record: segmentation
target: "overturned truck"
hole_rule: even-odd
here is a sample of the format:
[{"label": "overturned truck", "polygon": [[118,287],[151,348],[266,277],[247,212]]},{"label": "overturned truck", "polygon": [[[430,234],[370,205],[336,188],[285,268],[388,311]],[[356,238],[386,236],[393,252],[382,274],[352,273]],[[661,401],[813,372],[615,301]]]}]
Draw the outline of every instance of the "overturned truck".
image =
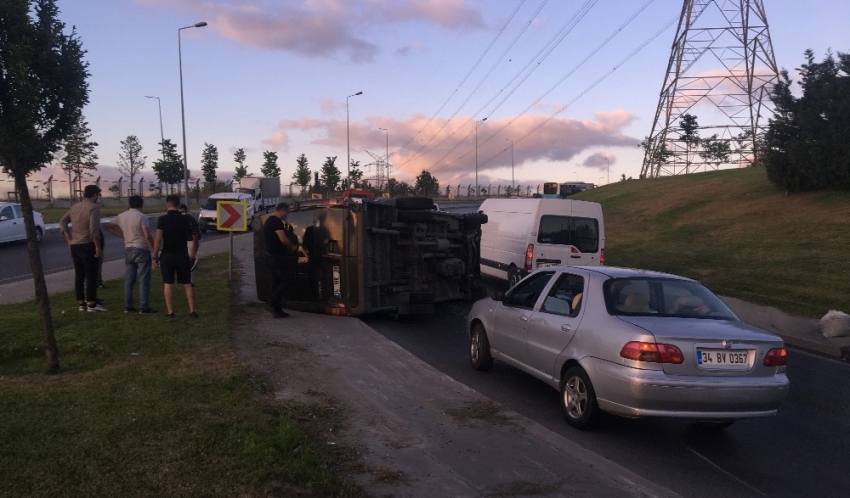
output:
[{"label": "overturned truck", "polygon": [[[314,312],[355,316],[383,312],[405,315],[416,315],[434,313],[434,303],[453,300],[477,300],[486,294],[480,280],[479,266],[481,225],[487,222],[487,216],[480,213],[455,214],[435,210],[431,198],[410,198],[345,201],[311,200],[293,204],[287,219],[299,241],[298,261],[293,284],[284,295],[284,307]],[[255,217],[253,224],[257,296],[262,301],[267,301],[272,291],[272,278],[268,268],[261,224],[274,213]]]}]

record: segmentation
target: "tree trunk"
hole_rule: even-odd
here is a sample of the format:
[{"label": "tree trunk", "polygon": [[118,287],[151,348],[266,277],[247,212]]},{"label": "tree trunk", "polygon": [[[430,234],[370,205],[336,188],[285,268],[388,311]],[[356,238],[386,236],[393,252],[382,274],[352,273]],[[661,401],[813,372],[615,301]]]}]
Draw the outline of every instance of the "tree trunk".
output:
[{"label": "tree trunk", "polygon": [[40,255],[39,244],[36,239],[32,203],[26,181],[26,176],[15,174],[15,181],[16,188],[20,194],[20,200],[22,207],[27,237],[27,243],[31,269],[35,288],[36,301],[39,311],[39,317],[44,339],[48,373],[55,374],[59,372],[59,353],[55,338],[51,312],[49,296],[44,275],[42,263]]}]

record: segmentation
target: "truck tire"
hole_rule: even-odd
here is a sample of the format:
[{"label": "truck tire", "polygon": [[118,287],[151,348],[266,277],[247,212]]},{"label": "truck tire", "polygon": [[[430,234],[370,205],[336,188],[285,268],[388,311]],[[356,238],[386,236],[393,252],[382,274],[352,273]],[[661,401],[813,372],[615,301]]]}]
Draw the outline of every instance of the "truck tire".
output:
[{"label": "truck tire", "polygon": [[488,216],[483,213],[470,213],[463,216],[463,221],[469,226],[480,225],[488,223]]},{"label": "truck tire", "polygon": [[400,210],[429,210],[433,208],[434,203],[431,198],[423,197],[409,197],[405,198],[400,198],[396,199],[396,207]]},{"label": "truck tire", "polygon": [[403,211],[399,210],[397,217],[397,220],[401,222],[428,222],[434,220],[434,213],[430,211],[424,211],[420,210],[414,211]]}]

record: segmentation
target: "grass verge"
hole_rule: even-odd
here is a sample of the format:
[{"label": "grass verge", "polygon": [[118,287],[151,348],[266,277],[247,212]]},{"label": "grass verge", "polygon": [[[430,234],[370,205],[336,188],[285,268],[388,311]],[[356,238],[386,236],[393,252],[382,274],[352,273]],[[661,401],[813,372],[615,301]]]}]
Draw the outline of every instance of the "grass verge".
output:
[{"label": "grass verge", "polygon": [[650,179],[630,180],[583,192],[574,198],[602,203],[606,227],[606,264],[658,270],[698,279],[720,294],[775,307],[797,315],[821,317],[830,309],[847,310],[850,306],[850,260],[845,255],[850,244],[850,197],[845,192],[825,191],[789,195],[768,182],[764,168],[756,167]]},{"label": "grass verge", "polygon": [[[102,294],[109,313],[79,313],[72,292],[50,296],[62,372],[55,376],[44,376],[45,359],[37,312],[32,302],[0,307],[0,431],[0,496],[360,496],[360,489],[339,477],[337,455],[326,450],[316,428],[339,424],[337,412],[324,406],[285,405],[272,401],[260,380],[250,377],[234,357],[227,333],[233,294],[227,280],[227,255],[205,257],[203,270],[196,275],[199,319],[191,319],[182,292],[175,292],[176,320],[170,321],[165,317],[160,276],[155,270],[151,288],[152,306],[161,312],[148,315],[122,313],[123,279],[110,282]],[[305,411],[311,414],[309,423],[302,423]]]}]

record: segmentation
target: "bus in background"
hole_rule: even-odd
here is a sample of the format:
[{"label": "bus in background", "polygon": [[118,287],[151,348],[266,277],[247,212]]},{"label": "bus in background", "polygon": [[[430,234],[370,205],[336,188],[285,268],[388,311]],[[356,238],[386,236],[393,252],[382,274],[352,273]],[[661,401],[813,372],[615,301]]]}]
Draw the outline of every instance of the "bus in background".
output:
[{"label": "bus in background", "polygon": [[542,198],[561,198],[560,191],[560,185],[556,182],[545,182],[543,185],[543,193]]}]

